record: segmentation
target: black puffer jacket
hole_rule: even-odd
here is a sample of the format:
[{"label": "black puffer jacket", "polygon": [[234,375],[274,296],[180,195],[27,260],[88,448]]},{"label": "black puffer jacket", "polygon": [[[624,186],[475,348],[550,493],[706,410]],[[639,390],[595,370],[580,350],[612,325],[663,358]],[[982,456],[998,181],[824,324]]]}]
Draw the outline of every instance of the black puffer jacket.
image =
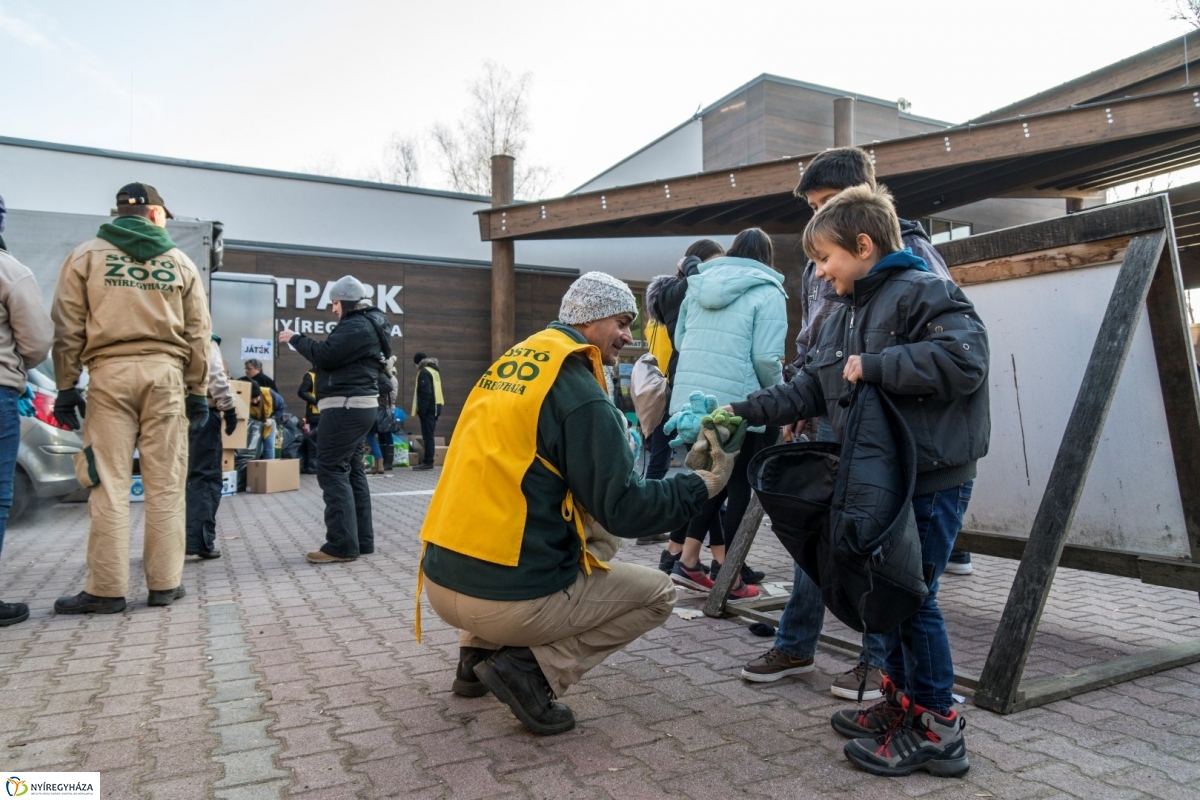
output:
[{"label": "black puffer jacket", "polygon": [[801,371],[789,382],[758,391],[732,407],[753,424],[781,425],[816,416],[828,416],[840,441],[846,423],[849,396],[854,387],[842,377],[848,356],[863,354],[863,380],[880,386],[892,399],[912,432],[917,452],[917,496],[947,489],[975,478],[975,461],[987,454],[990,437],[990,413],[988,391],[989,348],[986,329],[971,303],[957,286],[926,271],[904,267],[873,272],[856,282],[852,296],[836,298],[838,305],[827,320]]},{"label": "black puffer jacket", "polygon": [[668,381],[673,384],[679,356],[679,352],[675,345],[675,333],[681,306],[688,288],[688,277],[699,274],[698,266],[703,262],[696,256],[690,256],[685,259],[676,275],[656,277],[647,288],[645,302],[647,314],[665,327],[674,349],[667,368]]},{"label": "black puffer jacket", "polygon": [[916,473],[915,451],[910,432],[889,396],[871,384],[860,383],[852,396],[841,453],[833,444],[802,442],[771,447],[757,454],[748,467],[749,479],[772,523],[772,529],[798,564],[820,588],[824,604],[840,620],[857,631],[882,632],[892,630],[924,603],[933,569],[922,564],[921,547],[912,504]]},{"label": "black puffer jacket", "polygon": [[318,398],[378,396],[380,375],[387,359],[391,354],[390,338],[386,326],[386,317],[379,308],[370,307],[348,311],[324,341],[314,340],[299,333],[289,340],[290,344],[316,368],[317,376],[316,394]]}]

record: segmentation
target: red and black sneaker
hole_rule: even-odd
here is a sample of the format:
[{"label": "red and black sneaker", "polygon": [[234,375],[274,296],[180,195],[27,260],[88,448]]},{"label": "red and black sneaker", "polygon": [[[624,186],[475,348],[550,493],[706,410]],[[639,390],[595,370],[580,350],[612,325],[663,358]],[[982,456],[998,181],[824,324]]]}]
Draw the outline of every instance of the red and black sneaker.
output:
[{"label": "red and black sneaker", "polygon": [[882,675],[881,684],[882,700],[866,708],[853,708],[836,712],[831,719],[832,728],[841,735],[851,739],[875,737],[888,731],[897,717],[903,716],[903,693],[888,676]]},{"label": "red and black sneaker", "polygon": [[916,704],[901,694],[900,699],[902,713],[896,716],[886,732],[873,738],[859,738],[847,743],[844,752],[848,760],[869,773],[882,776],[906,776],[920,769],[938,777],[962,777],[970,768],[963,732],[966,721],[952,709],[944,716]]}]

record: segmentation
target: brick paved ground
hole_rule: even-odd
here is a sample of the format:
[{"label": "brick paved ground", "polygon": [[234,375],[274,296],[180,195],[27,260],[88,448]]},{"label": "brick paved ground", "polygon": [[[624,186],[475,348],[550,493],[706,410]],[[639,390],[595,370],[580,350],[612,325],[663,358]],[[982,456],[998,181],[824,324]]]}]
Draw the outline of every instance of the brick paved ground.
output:
[{"label": "brick paved ground", "polygon": [[[576,731],[552,739],[531,736],[493,698],[463,699],[448,692],[457,650],[455,634],[426,609],[424,646],[412,638],[417,529],[439,471],[373,478],[378,553],[349,565],[310,566],[302,555],[321,541],[320,496],[313,479],[305,476],[300,493],[227,498],[219,515],[222,559],[185,565],[186,598],[165,609],[149,609],[137,558],[127,613],[100,617],[54,617],[54,597],[82,589],[87,515],[83,505],[61,505],[9,530],[0,576],[0,598],[30,602],[31,620],[0,632],[0,733],[6,770],[100,770],[105,797],[186,798],[364,797],[473,798],[500,796],[552,798],[759,797],[1129,797],[1194,798],[1200,795],[1200,666],[1181,668],[1005,718],[966,706],[972,769],[966,779],[878,779],[849,767],[827,717],[841,706],[826,690],[831,677],[848,666],[842,654],[821,650],[815,673],[769,686],[747,685],[736,676],[742,664],[770,646],[736,621],[677,617],[593,671],[565,697],[580,719]],[[1061,570],[1027,674],[1044,674],[1200,634],[1200,607],[1194,594],[1142,586],[1132,581]],[[1010,562],[977,557],[975,576],[943,579],[943,599],[958,663],[978,673],[1015,569]],[[788,558],[765,528],[750,560],[775,582],[791,579]],[[628,546],[620,557],[648,564],[657,561],[658,549]],[[698,609],[701,597],[685,592],[679,606]]]}]

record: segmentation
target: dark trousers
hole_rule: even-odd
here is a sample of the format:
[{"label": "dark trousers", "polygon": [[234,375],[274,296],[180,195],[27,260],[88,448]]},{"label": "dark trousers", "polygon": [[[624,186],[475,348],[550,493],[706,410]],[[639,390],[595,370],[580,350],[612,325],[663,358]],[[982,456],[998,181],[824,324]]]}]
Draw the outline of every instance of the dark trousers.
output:
[{"label": "dark trousers", "polygon": [[222,482],[221,464],[222,456],[222,430],[223,420],[220,410],[211,407],[206,423],[197,430],[189,434],[188,471],[186,486],[186,537],[185,552],[190,554],[212,551],[215,547],[215,522],[221,498]]},{"label": "dark trousers", "polygon": [[2,549],[9,511],[14,499],[14,479],[21,432],[21,420],[19,415],[17,401],[20,393],[10,387],[0,386],[0,549]]},{"label": "dark trousers", "polygon": [[318,482],[323,492],[327,539],[320,549],[327,554],[345,558],[353,558],[374,552],[374,544],[370,494],[361,456],[364,437],[374,424],[377,408],[357,409],[332,408],[322,413],[317,449]]},{"label": "dark trousers", "polygon": [[305,435],[301,444],[301,472],[307,474],[316,474],[317,438],[317,432],[320,420],[320,414],[311,416],[307,419],[309,426],[309,433]]},{"label": "dark trousers", "polygon": [[667,435],[663,430],[666,418],[653,430],[649,440],[649,459],[645,475],[646,480],[665,478],[670,466],[671,452],[670,442],[671,436]]},{"label": "dark trousers", "polygon": [[[730,478],[724,490],[716,496],[708,500],[699,513],[689,522],[686,537],[703,540],[706,533],[710,536],[710,546],[723,543],[727,549],[731,546],[751,499],[751,489],[747,472],[748,464],[755,454],[778,436],[778,428],[769,428],[762,434],[747,433]],[[714,541],[713,536],[714,519],[720,519],[723,530],[723,542]],[[721,506],[728,501],[724,517],[720,518]]]},{"label": "dark trousers", "polygon": [[434,415],[420,415],[420,422],[421,430],[423,441],[423,463],[430,466],[434,465],[435,449],[435,438],[434,440],[436,421],[437,417]]}]

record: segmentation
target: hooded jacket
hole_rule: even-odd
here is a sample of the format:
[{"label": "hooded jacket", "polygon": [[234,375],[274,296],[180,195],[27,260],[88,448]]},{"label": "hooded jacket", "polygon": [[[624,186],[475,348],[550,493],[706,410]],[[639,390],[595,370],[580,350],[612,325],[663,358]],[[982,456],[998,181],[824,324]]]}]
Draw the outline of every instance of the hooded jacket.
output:
[{"label": "hooded jacket", "polygon": [[[795,339],[796,353],[792,366],[798,369],[804,365],[808,351],[812,348],[824,321],[837,305],[827,298],[834,293],[832,285],[827,281],[817,278],[815,274],[815,263],[809,260],[802,275],[802,326]],[[952,280],[948,269],[940,254],[933,246],[928,235],[918,222],[901,219],[900,224],[903,245],[924,261],[930,272],[948,280]]]},{"label": "hooded jacket", "polygon": [[718,405],[725,405],[760,389],[779,383],[783,377],[781,363],[787,331],[786,297],[781,274],[759,262],[749,259],[724,256],[699,264],[699,274],[689,278],[687,293],[681,308],[673,340],[680,355],[672,390],[672,414],[687,403],[691,393],[697,390],[716,397]]},{"label": "hooded jacket", "polygon": [[295,334],[288,342],[317,369],[316,396],[322,399],[336,397],[377,397],[379,390],[379,378],[391,353],[390,337],[386,328],[386,316],[376,307],[354,308],[347,312],[324,341],[314,340],[302,334]]},{"label": "hooded jacket", "polygon": [[840,442],[844,432],[853,385],[842,377],[848,357],[862,354],[863,381],[879,386],[890,396],[911,431],[917,452],[916,496],[951,488],[974,478],[976,461],[987,453],[990,439],[990,413],[988,391],[989,347],[986,328],[969,300],[956,285],[925,270],[923,261],[907,250],[885,256],[869,274],[855,282],[852,295],[828,298],[835,305],[804,367],[790,382],[759,391],[732,405],[736,413],[747,417],[752,424],[780,425],[815,416],[828,416]]},{"label": "hooded jacket", "polygon": [[174,360],[182,366],[188,395],[207,395],[211,328],[208,303],[199,272],[186,254],[173,245],[165,230],[137,217],[122,217],[100,227],[97,237],[77,247],[66,259],[58,277],[51,312],[55,325],[53,356],[57,387],[60,391],[74,387],[84,367],[103,360],[129,358],[154,358]]}]

